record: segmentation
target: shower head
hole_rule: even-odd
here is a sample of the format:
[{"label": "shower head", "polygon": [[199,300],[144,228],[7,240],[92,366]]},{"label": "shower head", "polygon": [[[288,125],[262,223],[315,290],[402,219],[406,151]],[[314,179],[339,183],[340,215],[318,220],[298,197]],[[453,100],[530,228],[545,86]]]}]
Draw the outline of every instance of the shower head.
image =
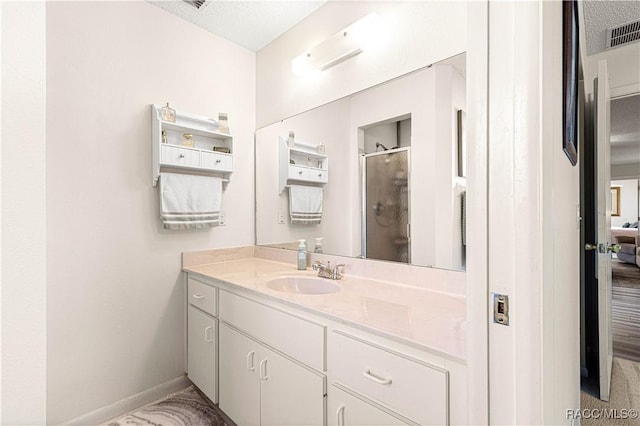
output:
[{"label": "shower head", "polygon": [[388,148],[384,145],[378,142],[376,142],[376,150],[381,147],[382,147],[384,151],[386,151],[390,149]]}]

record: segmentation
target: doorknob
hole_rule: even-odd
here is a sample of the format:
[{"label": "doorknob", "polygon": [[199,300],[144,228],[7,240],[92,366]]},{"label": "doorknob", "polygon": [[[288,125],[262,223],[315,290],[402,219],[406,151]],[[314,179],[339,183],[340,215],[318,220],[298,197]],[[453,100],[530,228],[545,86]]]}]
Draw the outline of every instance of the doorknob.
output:
[{"label": "doorknob", "polygon": [[613,252],[617,253],[621,251],[621,246],[618,244],[608,244],[610,243],[605,244],[601,243],[597,244],[591,244],[587,243],[586,245],[585,243],[585,250],[596,250],[600,253],[604,253]]},{"label": "doorknob", "polygon": [[607,251],[610,252],[618,253],[620,252],[622,248],[621,245],[617,244],[607,244]]}]

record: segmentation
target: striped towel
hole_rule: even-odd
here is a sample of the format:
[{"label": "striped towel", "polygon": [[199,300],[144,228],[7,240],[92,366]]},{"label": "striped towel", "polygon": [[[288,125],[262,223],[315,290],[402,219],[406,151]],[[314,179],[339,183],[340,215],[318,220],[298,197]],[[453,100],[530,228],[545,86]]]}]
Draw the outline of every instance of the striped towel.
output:
[{"label": "striped towel", "polygon": [[299,185],[290,185],[289,190],[290,216],[292,224],[320,224],[322,219],[323,191],[322,187]]},{"label": "striped towel", "polygon": [[165,229],[198,229],[207,228],[219,225],[222,193],[222,180],[217,177],[201,176],[184,174],[162,173],[160,179],[161,220]]}]

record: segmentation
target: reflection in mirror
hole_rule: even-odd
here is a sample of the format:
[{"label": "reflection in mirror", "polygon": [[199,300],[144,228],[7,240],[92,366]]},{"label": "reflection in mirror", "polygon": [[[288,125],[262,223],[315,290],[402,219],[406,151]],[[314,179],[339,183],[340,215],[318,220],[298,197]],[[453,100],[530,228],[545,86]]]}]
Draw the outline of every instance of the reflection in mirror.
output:
[{"label": "reflection in mirror", "polygon": [[459,169],[464,163],[463,137],[458,133],[465,128],[458,123],[459,111],[465,111],[465,53],[262,128],[256,131],[256,244],[296,249],[298,239],[306,239],[308,250],[343,256],[371,258],[455,270],[464,270],[464,197],[467,181]]}]

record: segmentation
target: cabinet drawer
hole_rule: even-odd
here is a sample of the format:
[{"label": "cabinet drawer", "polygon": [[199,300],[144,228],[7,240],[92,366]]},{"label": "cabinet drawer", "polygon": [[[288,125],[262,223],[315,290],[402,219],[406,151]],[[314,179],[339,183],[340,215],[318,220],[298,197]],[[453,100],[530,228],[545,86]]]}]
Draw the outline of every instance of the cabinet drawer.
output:
[{"label": "cabinet drawer", "polygon": [[217,316],[217,302],[216,288],[205,284],[192,278],[188,278],[188,303],[214,316]]},{"label": "cabinet drawer", "polygon": [[220,319],[251,335],[257,339],[280,350],[288,355],[317,370],[324,371],[325,363],[324,359],[325,327],[307,320],[264,305],[222,290],[221,289],[219,294],[220,302]]},{"label": "cabinet drawer", "polygon": [[233,162],[231,154],[223,154],[212,152],[207,152],[203,151],[201,154],[201,166],[205,168],[228,172],[232,171],[233,167]]},{"label": "cabinet drawer", "polygon": [[359,339],[335,331],[331,333],[328,345],[328,368],[339,383],[423,425],[442,425],[448,423],[448,372],[405,357]]},{"label": "cabinet drawer", "polygon": [[308,171],[308,180],[312,182],[323,183],[327,183],[328,181],[328,171],[319,169],[311,169],[309,170]]},{"label": "cabinet drawer", "polygon": [[314,168],[291,165],[290,164],[288,174],[288,179],[292,180],[296,180],[308,182],[321,183],[328,183],[328,171],[320,169]]},{"label": "cabinet drawer", "polygon": [[292,165],[289,166],[288,174],[288,178],[292,180],[308,180],[308,169],[303,167]]},{"label": "cabinet drawer", "polygon": [[163,145],[160,150],[160,163],[168,165],[200,167],[200,152],[196,150]]}]

